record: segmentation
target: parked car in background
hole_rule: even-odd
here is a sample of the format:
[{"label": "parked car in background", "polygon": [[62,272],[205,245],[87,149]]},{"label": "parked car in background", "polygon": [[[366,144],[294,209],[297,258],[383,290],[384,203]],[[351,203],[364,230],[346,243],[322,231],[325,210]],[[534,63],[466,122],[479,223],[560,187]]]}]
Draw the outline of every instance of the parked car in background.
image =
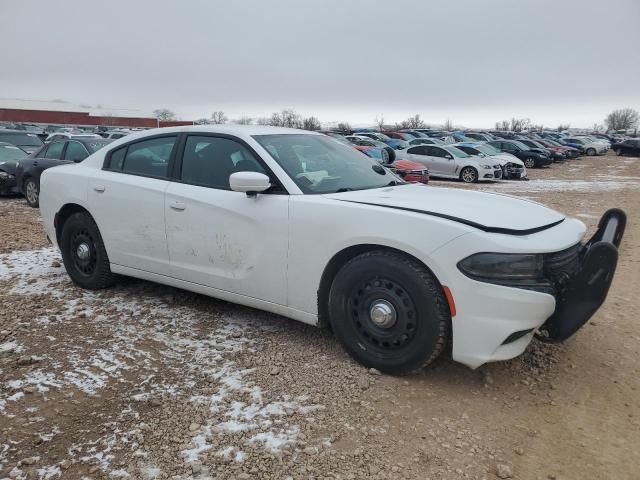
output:
[{"label": "parked car in background", "polygon": [[493,160],[468,154],[454,146],[444,145],[418,145],[399,152],[400,157],[424,164],[428,169],[431,177],[459,179],[466,183],[472,183],[502,178],[502,169],[500,164]]},{"label": "parked car in background", "polygon": [[618,155],[627,155],[640,156],[640,139],[628,139],[622,142],[614,143],[613,142],[612,147],[613,151]]},{"label": "parked car in background", "polygon": [[470,155],[482,157],[486,157],[499,163],[503,172],[502,178],[507,179],[527,179],[527,170],[522,161],[515,156],[501,151],[490,145],[485,142],[480,143],[476,142],[454,144],[456,147]]},{"label": "parked car in background", "polygon": [[426,144],[429,145],[445,145],[445,142],[439,139],[435,138],[430,138],[426,137],[428,138],[412,138],[414,139],[408,141],[409,146]]},{"label": "parked car in background", "polygon": [[423,138],[406,132],[385,132],[385,135],[389,136],[391,138],[398,139],[406,141],[410,141],[417,138]]},{"label": "parked car in background", "polygon": [[526,168],[539,168],[553,164],[553,159],[549,156],[541,152],[533,150],[525,144],[523,144],[516,140],[501,139],[488,142],[491,145],[499,150],[510,154],[522,160]]},{"label": "parked car in background", "polygon": [[524,144],[530,148],[535,151],[540,151],[547,154],[552,158],[554,162],[558,162],[562,161],[566,159],[566,155],[562,152],[557,149],[553,148],[548,148],[534,140],[526,138],[520,138],[518,141]]},{"label": "parked car in background", "polygon": [[557,149],[557,151],[564,153],[565,157],[570,159],[578,157],[580,154],[580,150],[573,147],[567,145],[563,145],[550,139],[546,138],[536,138],[536,142],[540,143],[547,148],[553,149]]},{"label": "parked car in background", "polygon": [[405,140],[390,137],[383,133],[373,131],[365,130],[354,130],[354,135],[365,137],[378,141],[382,142],[394,149],[399,150],[409,147]]},{"label": "parked car in background", "polygon": [[37,153],[17,163],[15,179],[19,192],[24,196],[30,206],[35,208],[39,206],[40,178],[42,172],[51,167],[72,163],[79,163],[90,155],[111,142],[98,136],[98,138],[70,138],[66,140],[59,140],[45,144]]},{"label": "parked car in background", "polygon": [[[388,158],[389,162],[393,162],[396,157],[396,150],[390,147],[383,142],[366,137],[362,137],[357,135],[348,135],[343,137],[348,141],[357,146],[364,147],[373,147],[378,149],[382,151],[386,151]],[[381,157],[385,156],[382,153]]]},{"label": "parked car in background", "polygon": [[0,130],[0,142],[9,143],[18,147],[25,151],[29,154],[33,153],[43,146],[43,142],[36,134],[23,131],[4,129],[6,130]]},{"label": "parked car in background", "polygon": [[0,142],[0,195],[5,196],[14,193],[19,193],[17,186],[15,174],[18,161],[27,158],[28,154],[20,148],[12,144],[4,142]]},{"label": "parked car in background", "polygon": [[[375,159],[383,165],[387,165],[391,163],[390,157],[387,148],[380,148],[371,144],[367,145],[358,145],[346,139],[345,135],[334,132],[328,131],[322,131],[321,133],[332,138],[333,139],[338,142],[356,149],[368,157]],[[359,143],[365,143],[364,141]],[[395,154],[394,159],[395,161]]]},{"label": "parked car in background", "polygon": [[63,140],[72,138],[79,139],[99,139],[103,138],[101,135],[89,133],[84,133],[76,131],[77,132],[56,132],[52,133],[46,138],[45,143],[49,143],[53,141]]},{"label": "parked car in background", "polygon": [[465,136],[466,136],[473,139],[485,142],[488,141],[494,140],[497,138],[492,135],[488,133],[476,132],[464,132]]},{"label": "parked car in background", "polygon": [[609,147],[603,143],[595,142],[591,140],[586,138],[576,137],[563,137],[561,140],[570,144],[575,144],[582,145],[585,154],[591,156],[600,155],[604,155],[608,151]]},{"label": "parked car in background", "polygon": [[428,169],[423,165],[417,162],[403,159],[397,159],[388,167],[401,178],[408,182],[414,182],[426,184],[428,183],[430,178]]},{"label": "parked car in background", "polygon": [[106,131],[102,133],[100,133],[100,136],[107,139],[114,140],[119,139],[132,133],[131,131],[125,130],[109,130],[111,131]]}]

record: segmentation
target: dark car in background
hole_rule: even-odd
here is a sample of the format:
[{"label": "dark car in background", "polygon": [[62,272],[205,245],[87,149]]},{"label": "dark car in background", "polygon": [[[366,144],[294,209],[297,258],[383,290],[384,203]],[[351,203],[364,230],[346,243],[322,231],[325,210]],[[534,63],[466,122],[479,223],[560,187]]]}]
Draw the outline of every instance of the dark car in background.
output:
[{"label": "dark car in background", "polygon": [[75,138],[64,140],[54,141],[45,145],[36,153],[30,157],[21,161],[17,165],[15,177],[18,189],[25,198],[30,206],[35,208],[39,206],[40,176],[43,171],[49,168],[60,165],[80,162],[113,140],[99,138]]},{"label": "dark car in background", "polygon": [[16,146],[27,152],[28,154],[32,154],[42,147],[43,142],[37,134],[19,130],[7,129],[0,129],[0,142],[8,143]]},{"label": "dark car in background", "polygon": [[532,149],[526,145],[516,140],[501,139],[488,142],[489,144],[502,151],[513,155],[522,160],[526,168],[539,168],[553,164],[553,159],[549,156],[541,152]]},{"label": "dark car in background", "polygon": [[524,144],[533,150],[548,154],[552,159],[556,162],[562,161],[566,159],[566,155],[563,153],[554,149],[546,147],[540,143],[536,141],[531,139],[522,138],[518,140],[518,141]]},{"label": "dark car in background", "polygon": [[612,148],[614,152],[618,155],[629,155],[640,156],[640,139],[628,139],[624,141],[612,144]]},{"label": "dark car in background", "polygon": [[12,144],[4,142],[0,142],[0,196],[5,196],[14,193],[19,193],[17,186],[15,175],[18,161],[19,161],[28,157],[27,152]]}]

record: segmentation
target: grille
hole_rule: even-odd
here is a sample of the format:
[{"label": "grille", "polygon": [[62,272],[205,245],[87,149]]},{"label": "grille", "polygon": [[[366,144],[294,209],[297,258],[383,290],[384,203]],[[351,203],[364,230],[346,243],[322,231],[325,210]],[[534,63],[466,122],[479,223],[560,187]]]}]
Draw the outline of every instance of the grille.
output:
[{"label": "grille", "polygon": [[582,245],[576,244],[568,249],[545,255],[545,270],[547,277],[555,283],[557,287],[562,287],[566,280],[577,272],[580,267],[580,256]]}]

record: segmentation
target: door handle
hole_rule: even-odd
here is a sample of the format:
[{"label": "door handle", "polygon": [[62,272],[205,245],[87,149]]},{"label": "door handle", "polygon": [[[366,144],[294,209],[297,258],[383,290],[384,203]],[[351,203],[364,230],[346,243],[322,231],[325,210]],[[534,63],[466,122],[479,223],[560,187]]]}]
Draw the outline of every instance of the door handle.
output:
[{"label": "door handle", "polygon": [[94,191],[101,193],[105,191],[105,186],[103,185],[96,185],[93,187]]},{"label": "door handle", "polygon": [[185,210],[186,206],[183,202],[171,202],[169,206],[174,210],[178,211],[182,211]]}]

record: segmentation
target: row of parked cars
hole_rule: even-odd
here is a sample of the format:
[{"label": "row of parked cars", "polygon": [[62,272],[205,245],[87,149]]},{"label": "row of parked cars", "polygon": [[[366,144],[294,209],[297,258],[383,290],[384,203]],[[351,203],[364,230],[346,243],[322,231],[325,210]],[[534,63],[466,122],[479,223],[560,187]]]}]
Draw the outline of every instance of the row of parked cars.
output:
[{"label": "row of parked cars", "polygon": [[639,140],[614,138],[603,134],[585,135],[573,135],[555,132],[533,132],[527,133],[462,131],[450,132],[424,128],[380,132],[373,129],[358,129],[351,131],[323,131],[328,135],[342,142],[348,142],[364,153],[395,169],[397,173],[406,178],[410,176],[412,180],[423,181],[430,176],[441,178],[458,179],[468,183],[501,179],[528,179],[527,169],[547,167],[552,164],[585,155],[593,156],[606,154],[612,147],[617,154],[640,154]]},{"label": "row of parked cars", "polygon": [[[322,131],[340,143],[347,144],[391,169],[406,181],[428,183],[430,177],[459,180],[468,183],[501,179],[528,180],[527,169],[544,167],[583,155],[602,155],[612,148],[618,154],[640,155],[640,140],[611,137],[603,134],[581,135],[553,132],[535,132],[515,134],[510,132],[444,131],[423,128],[380,132],[373,129],[357,129],[350,131]],[[59,127],[47,133],[39,133],[28,127],[0,129],[0,195],[21,194],[33,208],[39,206],[40,176],[45,169],[58,165],[81,161],[110,142],[136,132],[129,129],[108,129],[103,127],[90,131],[69,127]]]}]

